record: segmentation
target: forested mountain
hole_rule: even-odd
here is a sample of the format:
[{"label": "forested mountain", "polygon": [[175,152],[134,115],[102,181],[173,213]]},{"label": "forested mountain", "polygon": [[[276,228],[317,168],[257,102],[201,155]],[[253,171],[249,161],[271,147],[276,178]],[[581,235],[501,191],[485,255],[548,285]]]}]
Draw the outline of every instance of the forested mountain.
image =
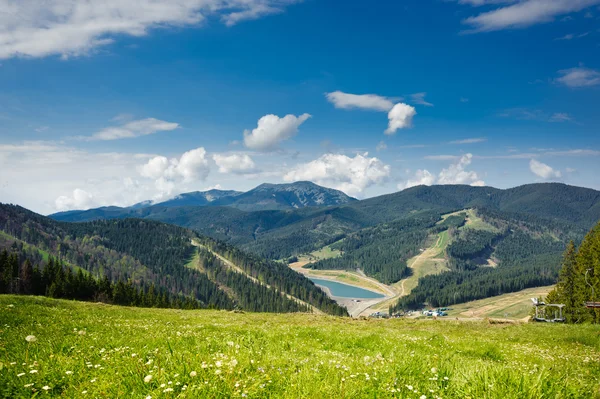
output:
[{"label": "forested mountain", "polygon": [[[492,230],[478,230],[467,228],[450,233],[452,237],[445,253],[450,271],[435,275],[430,275],[419,279],[418,285],[409,295],[402,298],[390,311],[394,312],[401,309],[422,307],[424,303],[436,308],[521,290],[526,288],[554,284],[558,277],[561,255],[570,240],[580,242],[586,233],[585,229],[576,224],[551,220],[534,216],[517,217],[514,213],[489,210],[482,208],[477,210],[478,216],[490,226]],[[494,266],[490,266],[489,260],[493,260]]]},{"label": "forested mountain", "polygon": [[[543,219],[547,223],[553,223],[588,229],[600,218],[600,191],[555,183],[544,183],[527,185],[505,190],[488,187],[475,187],[460,185],[432,186],[417,186],[396,193],[335,206],[311,206],[299,209],[256,211],[245,211],[227,206],[179,206],[173,207],[157,205],[147,208],[118,213],[113,207],[52,216],[62,220],[80,221],[130,217],[146,218],[187,227],[268,258],[282,259],[322,247],[338,240],[347,234],[372,226],[397,220],[419,211],[433,211],[441,214],[468,208],[481,208],[490,211],[499,211],[508,216],[522,220],[535,217]],[[251,200],[243,195],[237,197],[243,202]],[[253,200],[260,201],[262,197],[256,195]]]},{"label": "forested mountain", "polygon": [[[199,236],[191,230],[150,220],[130,219],[73,223],[58,222],[36,214],[20,207],[0,204],[0,249],[4,248],[18,258],[16,270],[12,265],[3,277],[4,287],[13,291],[21,288],[15,283],[26,262],[38,265],[42,274],[50,262],[51,256],[56,257],[63,268],[91,276],[98,281],[106,280],[115,284],[123,284],[145,292],[151,287],[173,298],[182,297],[196,301],[198,306],[231,309],[235,307],[259,311],[306,311],[311,306],[335,314],[345,314],[345,310],[339,307],[311,282],[299,274],[291,273],[282,265],[236,251],[236,261],[246,263],[248,271],[261,270],[257,278],[252,279],[243,274],[233,276],[226,266],[218,262],[204,262],[206,266],[210,263],[210,272],[205,268],[192,267],[193,262],[204,259],[192,242],[197,239],[215,251],[228,247],[209,238]],[[297,301],[290,292],[284,291],[291,286],[303,288]]]},{"label": "forested mountain", "polygon": [[93,209],[85,211],[72,211],[62,212],[51,215],[53,219],[61,221],[76,222],[120,218],[143,217],[163,212],[174,207],[206,207],[221,206],[250,211],[298,209],[309,207],[341,205],[357,201],[340,191],[319,186],[311,182],[301,182],[286,184],[262,184],[247,192],[242,192],[230,190],[212,190],[201,192],[194,192],[181,194],[172,199],[158,203],[147,201],[124,208],[112,206]]}]

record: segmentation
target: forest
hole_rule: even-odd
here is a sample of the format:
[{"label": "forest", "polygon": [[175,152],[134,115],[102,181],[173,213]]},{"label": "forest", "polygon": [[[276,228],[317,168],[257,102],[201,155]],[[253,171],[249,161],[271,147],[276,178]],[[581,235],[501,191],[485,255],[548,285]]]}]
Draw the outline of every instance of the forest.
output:
[{"label": "forest", "polygon": [[[99,280],[80,268],[75,270],[57,259],[50,257],[41,267],[33,255],[17,245],[12,245],[10,253],[5,248],[0,254],[0,294],[13,294],[46,296],[56,298],[98,302],[127,306],[144,307],[191,309],[205,307],[202,303],[188,296],[178,295],[173,295],[163,289],[158,289],[152,284],[145,286],[136,286],[130,282],[121,281],[113,282],[106,276]],[[232,302],[218,304],[223,307],[234,307]]]},{"label": "forest", "polygon": [[[454,237],[446,252],[450,271],[437,275],[430,275],[419,279],[418,285],[409,295],[404,297],[395,305],[390,308],[391,313],[406,309],[420,308],[426,304],[433,307],[446,306],[513,292],[527,288],[554,284],[557,280],[561,261],[561,255],[571,237],[579,243],[584,237],[583,229],[565,222],[558,222],[538,217],[525,217],[521,219],[513,213],[481,208],[477,210],[477,215],[496,228],[496,232],[492,231],[465,229],[453,233]],[[497,267],[489,267],[483,260],[492,256],[498,263]]]},{"label": "forest", "polygon": [[409,270],[406,261],[417,254],[430,234],[429,229],[433,227],[440,218],[440,214],[436,212],[425,212],[393,222],[382,224],[372,228],[367,228],[351,234],[332,246],[332,249],[339,249],[342,253],[342,257],[326,259],[305,266],[314,269],[331,269],[354,270],[360,268],[367,275],[387,284],[395,283],[407,275]]},{"label": "forest", "polygon": [[[123,284],[145,292],[153,286],[155,290],[173,298],[183,296],[199,302],[198,306],[227,309],[238,308],[272,312],[307,311],[306,307],[288,299],[283,292],[297,297],[325,312],[340,315],[346,315],[345,308],[340,307],[309,280],[277,262],[267,262],[206,237],[201,237],[187,229],[150,220],[129,219],[75,223],[57,222],[16,206],[0,205],[0,248],[15,248],[15,252],[28,255],[20,258],[19,267],[23,266],[26,257],[43,272],[49,256],[56,257],[65,268],[72,271],[79,270],[97,281],[107,280],[119,286]],[[198,252],[191,243],[192,239],[198,239],[213,250],[235,255],[235,261],[247,266],[248,271],[256,274],[262,284],[256,284],[244,275],[233,275],[224,270],[213,269],[211,274],[187,266]],[[275,289],[267,289],[263,284],[268,284]]]},{"label": "forest", "polygon": [[578,249],[574,242],[570,242],[564,253],[557,286],[547,295],[546,303],[565,304],[563,314],[568,323],[583,323],[587,322],[600,323],[600,307],[594,308],[588,304],[600,302],[598,295],[600,291],[600,222],[586,235]]}]

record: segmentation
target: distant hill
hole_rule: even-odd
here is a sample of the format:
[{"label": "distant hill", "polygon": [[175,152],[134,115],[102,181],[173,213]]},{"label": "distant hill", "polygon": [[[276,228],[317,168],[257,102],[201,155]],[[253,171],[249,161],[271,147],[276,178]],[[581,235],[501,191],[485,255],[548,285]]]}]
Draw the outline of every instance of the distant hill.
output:
[{"label": "distant hill", "polygon": [[[343,197],[337,197],[340,201],[349,200],[341,205],[331,205],[337,191],[326,195],[327,189],[312,191],[320,186],[301,183],[286,185],[262,185],[251,191],[234,197],[238,203],[237,207],[219,205],[219,200],[213,202],[211,206],[167,206],[159,204],[147,208],[123,211],[114,207],[100,208],[82,212],[70,212],[52,215],[56,220],[79,221],[132,217],[150,219],[186,227],[207,235],[230,243],[268,258],[279,259],[314,250],[338,240],[346,234],[368,227],[401,219],[415,212],[430,211],[441,214],[469,208],[479,208],[513,215],[516,219],[536,218],[569,225],[568,229],[590,229],[600,218],[600,191],[556,183],[531,184],[504,190],[488,187],[475,187],[460,185],[416,186],[399,192],[358,201]],[[294,189],[298,188],[312,200],[306,204],[325,203],[321,206],[315,205],[298,208],[253,211],[240,209],[254,201],[260,206],[275,207],[270,201],[292,204],[297,200],[299,192]]]},{"label": "distant hill", "polygon": [[146,290],[150,284],[172,295],[184,295],[200,302],[203,306],[228,309],[239,308],[253,311],[280,312],[306,311],[312,309],[338,315],[346,314],[345,309],[338,306],[310,281],[281,263],[264,260],[236,249],[225,243],[199,235],[191,230],[150,220],[131,219],[103,220],[81,223],[58,222],[17,206],[0,204],[0,250],[5,249],[18,255],[21,265],[27,260],[43,268],[50,255],[59,258],[75,271],[81,270],[99,278],[105,277],[114,282],[129,282]]},{"label": "distant hill", "polygon": [[111,206],[81,211],[77,210],[57,213],[49,216],[54,219],[60,221],[75,222],[132,217],[145,217],[153,213],[162,212],[167,208],[180,207],[192,207],[225,206],[250,211],[297,209],[308,207],[331,206],[347,204],[358,201],[338,190],[322,187],[311,182],[297,182],[288,184],[263,184],[247,192],[242,192],[230,190],[213,190],[180,194],[174,198],[163,202],[155,203],[148,201],[142,202],[126,208]]}]

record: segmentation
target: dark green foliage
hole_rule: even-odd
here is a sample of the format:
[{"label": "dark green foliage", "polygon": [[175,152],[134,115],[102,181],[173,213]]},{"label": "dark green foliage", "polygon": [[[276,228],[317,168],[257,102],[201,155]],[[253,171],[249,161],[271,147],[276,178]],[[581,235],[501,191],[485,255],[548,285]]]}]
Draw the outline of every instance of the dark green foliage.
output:
[{"label": "dark green foliage", "polygon": [[435,212],[426,212],[389,223],[385,223],[371,228],[367,228],[351,234],[333,248],[341,250],[343,254],[341,257],[322,260],[306,266],[315,269],[333,269],[352,270],[361,269],[367,275],[385,283],[395,283],[408,274],[407,260],[419,253],[430,233],[429,229],[434,226],[441,216]]},{"label": "dark green foliage", "polygon": [[[329,298],[309,280],[280,263],[267,262],[205,237],[199,237],[190,230],[149,220],[134,219],[99,221],[74,224],[54,221],[18,207],[0,204],[0,229],[17,238],[12,240],[0,237],[0,247],[9,245],[21,247],[35,263],[40,263],[42,250],[55,255],[68,267],[69,272],[81,267],[86,274],[113,284],[110,300],[120,304],[122,297],[130,291],[127,284],[140,289],[152,286],[149,296],[155,296],[159,304],[166,303],[167,297],[181,295],[200,301],[203,306],[230,309],[237,306],[245,309],[274,312],[285,311],[305,311],[307,307],[287,298],[282,292],[295,296],[326,312],[344,315],[346,311]],[[197,252],[191,239],[198,239],[217,253],[231,254],[248,272],[274,289],[267,289],[244,276],[231,274],[226,269],[209,274],[186,266]],[[65,288],[58,282],[47,287],[51,296],[61,296]],[[2,273],[2,282],[9,274],[13,276],[12,271]]]},{"label": "dark green foliage", "polygon": [[[401,299],[397,305],[392,307],[393,311],[406,308],[417,308],[427,304],[431,306],[445,306],[521,290],[526,288],[554,284],[557,280],[560,267],[560,255],[567,245],[567,238],[575,237],[577,241],[582,239],[581,230],[569,223],[550,220],[534,216],[526,215],[521,219],[515,213],[478,209],[477,215],[499,229],[499,233],[488,232],[479,230],[463,229],[447,249],[447,253],[452,271],[419,279],[419,284],[409,295]],[[497,268],[481,267],[489,256],[498,262]]]},{"label": "dark green foliage", "polygon": [[563,258],[563,262],[558,284],[548,296],[547,300],[556,303],[562,303],[566,305],[564,311],[567,322],[574,323],[590,322],[595,323],[600,323],[600,308],[586,308],[585,303],[590,302],[600,302],[598,295],[600,291],[600,222],[585,237],[577,251],[573,243],[568,246]]},{"label": "dark green foliage", "polygon": [[331,299],[311,281],[291,269],[285,264],[281,262],[271,261],[262,259],[254,255],[243,252],[230,245],[204,237],[199,237],[198,242],[203,246],[217,253],[243,270],[249,276],[256,279],[262,283],[274,288],[280,292],[284,292],[312,305],[321,310],[329,314],[338,315],[347,315],[346,309],[339,306],[336,302]]},{"label": "dark green foliage", "polygon": [[60,220],[83,221],[104,218],[121,218],[130,217],[149,218],[190,228],[217,239],[223,240],[264,257],[280,259],[317,249],[332,242],[331,238],[381,223],[393,221],[408,216],[411,212],[430,210],[442,214],[462,209],[472,208],[485,209],[513,215],[524,220],[540,218],[557,225],[569,225],[575,228],[587,230],[600,218],[600,191],[554,183],[527,185],[505,190],[488,187],[475,187],[459,185],[413,187],[400,192],[333,207],[311,207],[295,210],[246,212],[230,207],[203,207],[194,206],[178,207],[157,205],[152,207],[118,212],[114,207],[56,215]]},{"label": "dark green foliage", "polygon": [[[145,307],[156,307],[190,309],[196,309],[202,307],[201,303],[189,297],[174,295],[162,290],[158,296],[154,295],[155,287],[136,286],[130,282],[118,281],[114,284],[107,279],[97,279],[79,269],[75,272],[60,261],[51,257],[40,267],[37,263],[34,267],[27,251],[17,247],[16,252],[8,252],[5,248],[0,255],[0,273],[11,269],[11,279],[3,278],[0,282],[0,293],[49,296],[56,298],[101,302],[119,305]],[[18,277],[13,276],[12,269],[16,266]]]},{"label": "dark green foliage", "polygon": [[481,230],[463,229],[460,233],[447,248],[446,252],[450,259],[450,267],[455,270],[473,270],[486,263],[493,250],[493,244],[504,236],[504,234]]},{"label": "dark green foliage", "polygon": [[523,260],[521,264],[507,267],[500,266],[496,268],[478,268],[474,270],[468,270],[452,271],[419,279],[418,285],[408,296],[401,298],[398,304],[392,307],[390,311],[395,312],[401,309],[419,308],[426,304],[432,307],[446,306],[522,290],[522,289],[553,284],[558,276],[559,262],[555,254],[547,255]]},{"label": "dark green foliage", "polygon": [[307,306],[287,297],[285,294],[275,289],[253,281],[242,274],[234,271],[229,268],[220,260],[210,252],[199,247],[198,252],[202,266],[207,272],[211,279],[224,286],[231,288],[237,304],[242,308],[249,311],[264,312],[309,312],[310,308]]}]

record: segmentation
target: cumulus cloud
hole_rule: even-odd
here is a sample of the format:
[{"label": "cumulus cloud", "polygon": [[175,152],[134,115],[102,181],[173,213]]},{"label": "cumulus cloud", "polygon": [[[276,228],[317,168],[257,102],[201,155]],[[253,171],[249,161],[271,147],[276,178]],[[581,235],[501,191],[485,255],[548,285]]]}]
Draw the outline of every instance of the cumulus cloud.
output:
[{"label": "cumulus cloud", "polygon": [[584,67],[577,67],[558,71],[561,76],[555,80],[556,82],[571,88],[580,88],[600,85],[600,71]]},{"label": "cumulus cloud", "polygon": [[307,180],[315,182],[317,184],[341,190],[350,195],[354,196],[359,195],[367,188],[373,185],[381,184],[387,180],[391,172],[391,168],[376,157],[368,157],[368,153],[357,154],[353,157],[340,154],[326,154],[313,161],[304,164],[298,165],[284,175],[284,180],[288,182]]},{"label": "cumulus cloud", "polygon": [[175,158],[169,159],[163,156],[157,156],[152,158],[145,164],[140,167],[140,174],[145,177],[156,179],[163,177],[170,180],[183,179],[184,181],[203,180],[207,177],[210,169],[206,155],[206,150],[201,147],[185,152],[179,159]]},{"label": "cumulus cloud", "polygon": [[62,196],[58,197],[55,201],[55,206],[58,211],[64,211],[77,209],[78,210],[86,210],[95,206],[93,195],[89,193],[84,190],[78,188],[73,191],[72,196]]},{"label": "cumulus cloud", "polygon": [[169,27],[181,27],[199,25],[209,16],[218,16],[228,27],[244,20],[256,19],[266,15],[282,12],[286,5],[297,2],[297,0],[138,0],[134,1],[106,0],[101,2],[70,0],[0,0],[0,48],[0,59],[20,56],[29,57],[43,57],[51,55],[60,55],[64,58],[86,54],[94,49],[111,43],[121,35],[143,36],[153,29]]},{"label": "cumulus cloud", "polygon": [[410,95],[412,103],[420,105],[429,106],[433,106],[433,104],[425,100],[426,93],[425,92],[421,92],[419,93],[415,93]]},{"label": "cumulus cloud", "polygon": [[[384,133],[388,135],[393,135],[398,129],[409,128],[412,126],[412,120],[416,113],[415,108],[407,104],[401,103],[393,104],[393,99],[373,94],[367,94],[359,95],[346,93],[339,91],[325,94],[327,98],[336,108],[345,109],[363,109],[384,112],[388,112],[389,123],[387,128]],[[433,104],[426,102],[424,98],[427,93],[412,93],[411,98],[414,103],[429,106],[433,106]]]},{"label": "cumulus cloud", "polygon": [[188,183],[196,181],[204,181],[208,175],[210,168],[204,147],[199,148],[185,152],[179,159],[175,158],[169,159],[163,156],[156,156],[151,158],[143,165],[139,167],[139,172],[141,176],[154,180],[158,194],[153,198],[156,200],[172,195],[175,190],[178,183]]},{"label": "cumulus cloud", "polygon": [[436,177],[427,170],[416,170],[414,177],[409,179],[405,182],[399,185],[398,189],[403,189],[412,187],[420,185],[425,185],[429,186],[435,183]]},{"label": "cumulus cloud", "polygon": [[250,156],[246,154],[232,153],[234,154],[213,154],[212,158],[217,165],[220,173],[248,174],[257,172],[256,165]]},{"label": "cumulus cloud", "polygon": [[388,116],[389,122],[388,127],[385,131],[385,134],[390,135],[395,134],[398,129],[408,128],[412,127],[412,121],[413,117],[417,114],[415,108],[409,105],[402,103],[398,103],[389,111]]},{"label": "cumulus cloud", "polygon": [[246,147],[254,150],[267,152],[278,149],[279,143],[296,135],[298,131],[299,126],[312,116],[306,113],[299,116],[295,116],[290,114],[282,118],[271,114],[261,117],[258,121],[257,127],[251,131],[246,129],[244,132],[244,143]]},{"label": "cumulus cloud", "polygon": [[481,180],[476,172],[467,170],[465,169],[472,163],[473,155],[469,153],[459,157],[446,168],[442,169],[436,177],[432,173],[425,169],[416,171],[414,177],[408,179],[404,182],[398,185],[399,190],[419,185],[446,184],[467,184],[473,186],[484,186],[485,184],[483,180]]},{"label": "cumulus cloud", "polygon": [[[586,8],[600,3],[600,0],[522,0],[506,6],[482,13],[476,16],[470,17],[462,22],[471,26],[470,32],[484,32],[511,29],[524,28],[535,24],[551,22],[558,16],[580,11]],[[462,0],[475,5],[482,5],[492,3],[487,1],[467,0]]]},{"label": "cumulus cloud", "polygon": [[469,153],[460,157],[459,161],[452,164],[447,168],[443,169],[439,174],[437,182],[439,184],[469,184],[475,186],[483,186],[484,182],[480,180],[476,172],[472,171],[467,171],[466,167],[471,164],[473,155]]},{"label": "cumulus cloud", "polygon": [[152,118],[146,118],[146,119],[131,121],[118,126],[108,127],[103,129],[89,137],[79,137],[79,138],[90,141],[102,140],[103,141],[114,140],[138,137],[153,134],[162,131],[171,131],[176,129],[179,127],[179,123],[168,122]]},{"label": "cumulus cloud", "polygon": [[561,178],[561,172],[552,168],[548,165],[534,159],[531,159],[529,165],[531,172],[545,180]]},{"label": "cumulus cloud", "polygon": [[342,109],[359,109],[372,110],[384,112],[391,110],[394,105],[391,99],[374,94],[361,94],[361,95],[346,93],[339,91],[328,93],[326,93],[326,99],[337,108]]}]

